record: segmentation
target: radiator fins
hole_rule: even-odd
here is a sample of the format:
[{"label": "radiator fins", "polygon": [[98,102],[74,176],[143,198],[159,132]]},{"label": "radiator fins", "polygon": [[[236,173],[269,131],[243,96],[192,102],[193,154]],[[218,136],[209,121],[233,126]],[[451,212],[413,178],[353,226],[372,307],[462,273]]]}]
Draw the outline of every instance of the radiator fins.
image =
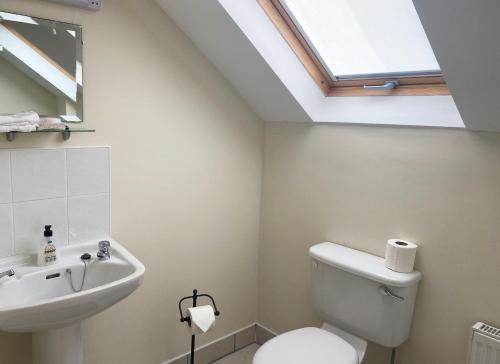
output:
[{"label": "radiator fins", "polygon": [[477,322],[472,328],[471,338],[469,343],[468,364],[500,364],[500,329],[480,322]]}]

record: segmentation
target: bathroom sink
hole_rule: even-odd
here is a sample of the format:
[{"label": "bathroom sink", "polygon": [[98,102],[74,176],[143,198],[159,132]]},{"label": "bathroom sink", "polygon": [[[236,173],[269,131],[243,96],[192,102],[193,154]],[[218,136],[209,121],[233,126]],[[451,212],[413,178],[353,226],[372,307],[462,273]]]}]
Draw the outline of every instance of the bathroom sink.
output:
[{"label": "bathroom sink", "polygon": [[[0,281],[0,330],[11,332],[31,332],[51,330],[70,326],[79,322],[102,311],[128,296],[142,283],[145,270],[144,265],[133,256],[122,246],[118,242],[111,240],[111,255],[109,260],[99,260],[96,256],[97,242],[69,246],[61,249],[61,259],[57,265],[45,267],[36,267],[32,259],[21,261],[10,260],[0,266],[0,271],[13,267],[15,271],[15,276]],[[80,258],[85,253],[90,253],[93,257],[88,261],[84,285],[80,292],[74,292],[69,279],[73,279],[74,288],[80,289],[84,271],[84,264]],[[67,273],[70,268],[71,274]]]}]

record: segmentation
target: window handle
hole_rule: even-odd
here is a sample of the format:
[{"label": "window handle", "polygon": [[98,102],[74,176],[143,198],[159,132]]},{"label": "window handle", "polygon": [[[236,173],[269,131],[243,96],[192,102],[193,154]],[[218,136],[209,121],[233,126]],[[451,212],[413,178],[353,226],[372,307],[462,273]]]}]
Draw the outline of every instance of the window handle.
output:
[{"label": "window handle", "polygon": [[390,81],[386,81],[384,85],[364,85],[364,88],[370,90],[380,91],[391,90],[397,88],[400,84],[398,80],[388,80]]}]

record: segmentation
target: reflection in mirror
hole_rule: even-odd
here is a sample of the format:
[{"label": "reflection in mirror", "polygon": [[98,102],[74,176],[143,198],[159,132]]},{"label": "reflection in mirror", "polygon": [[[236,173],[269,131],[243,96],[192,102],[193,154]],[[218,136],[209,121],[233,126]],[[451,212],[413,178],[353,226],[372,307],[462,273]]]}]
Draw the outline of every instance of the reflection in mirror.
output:
[{"label": "reflection in mirror", "polygon": [[35,112],[42,116],[58,117],[64,122],[83,122],[82,43],[82,27],[77,25],[4,12],[0,12],[0,95],[0,115],[8,115],[24,112]]}]

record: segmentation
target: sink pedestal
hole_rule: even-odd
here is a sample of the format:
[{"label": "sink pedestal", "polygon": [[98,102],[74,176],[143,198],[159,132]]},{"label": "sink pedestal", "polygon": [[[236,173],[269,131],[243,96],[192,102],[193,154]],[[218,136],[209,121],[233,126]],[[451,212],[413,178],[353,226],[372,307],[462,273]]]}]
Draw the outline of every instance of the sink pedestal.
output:
[{"label": "sink pedestal", "polygon": [[83,364],[83,344],[82,339],[81,322],[68,327],[38,332],[33,333],[33,364]]}]

